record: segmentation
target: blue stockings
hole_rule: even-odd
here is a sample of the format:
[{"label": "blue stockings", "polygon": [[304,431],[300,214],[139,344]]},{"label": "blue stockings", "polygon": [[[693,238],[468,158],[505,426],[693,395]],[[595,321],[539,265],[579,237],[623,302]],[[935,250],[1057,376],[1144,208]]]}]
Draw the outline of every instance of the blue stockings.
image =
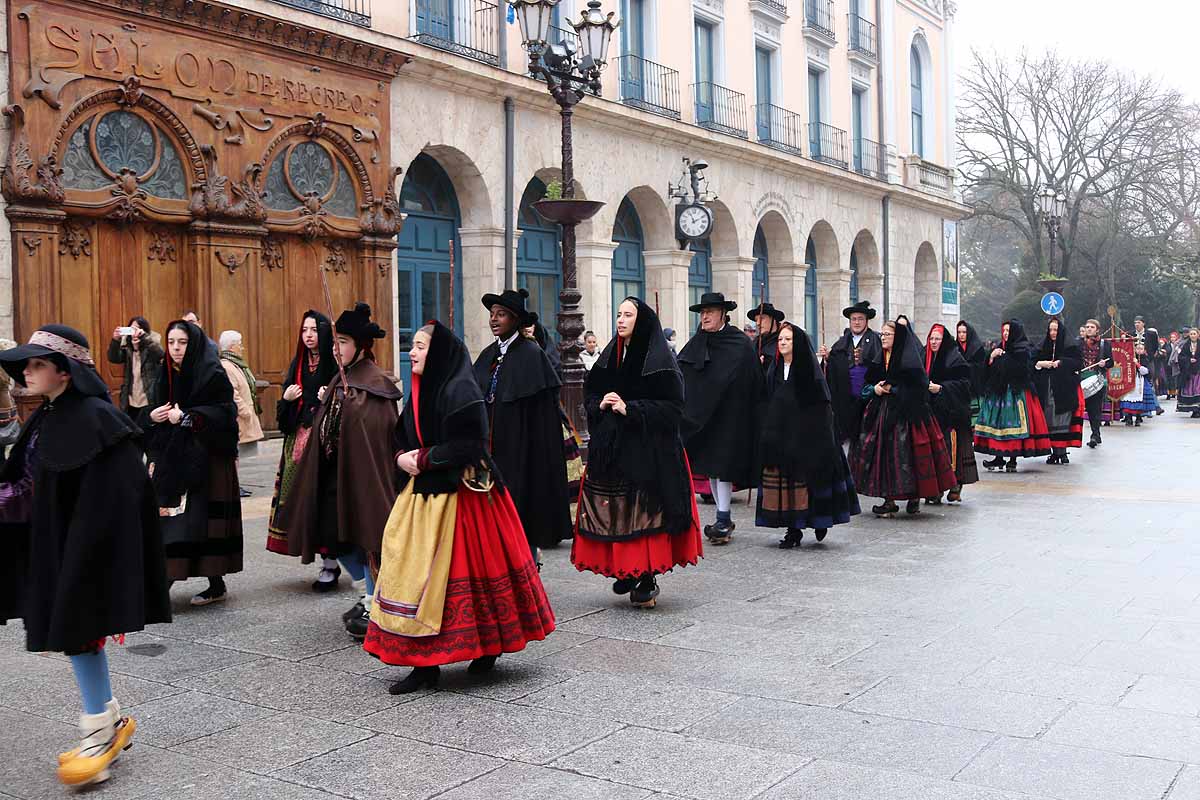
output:
[{"label": "blue stockings", "polygon": [[105,711],[107,702],[112,701],[112,694],[108,663],[105,650],[102,646],[96,653],[86,653],[69,656],[82,698],[85,714],[98,714]]}]

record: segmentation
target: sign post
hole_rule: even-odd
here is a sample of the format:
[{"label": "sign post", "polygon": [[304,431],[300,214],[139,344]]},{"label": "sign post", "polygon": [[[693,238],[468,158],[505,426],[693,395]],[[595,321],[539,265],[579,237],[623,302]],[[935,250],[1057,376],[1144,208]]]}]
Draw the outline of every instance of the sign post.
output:
[{"label": "sign post", "polygon": [[1042,297],[1040,303],[1041,310],[1048,316],[1056,316],[1062,313],[1065,308],[1065,301],[1062,295],[1057,292],[1047,292]]}]

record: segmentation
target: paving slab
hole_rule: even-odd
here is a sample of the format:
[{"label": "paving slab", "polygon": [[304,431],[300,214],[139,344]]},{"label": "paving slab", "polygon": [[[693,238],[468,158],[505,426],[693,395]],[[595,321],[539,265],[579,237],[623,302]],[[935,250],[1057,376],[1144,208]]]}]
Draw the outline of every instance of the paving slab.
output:
[{"label": "paving slab", "polygon": [[814,762],[760,796],[757,800],[863,800],[867,798],[886,798],[890,800],[1016,800],[1015,796],[1004,792],[963,783],[856,764],[847,764],[821,759]]},{"label": "paving slab", "polygon": [[1200,764],[1200,718],[1189,717],[1131,708],[1115,708],[1082,704],[1078,704],[1057,719],[1045,734],[1046,741],[1105,750],[1122,754],[1143,756],[1196,764]]},{"label": "paving slab", "polygon": [[892,678],[882,683],[856,698],[846,706],[851,710],[985,731],[1030,737],[1037,735],[1069,707],[1064,701],[996,690],[945,686],[932,686],[916,681]]},{"label": "paving slab", "polygon": [[481,776],[437,796],[437,800],[496,800],[500,798],[520,798],[524,800],[629,800],[648,800],[654,796],[664,800],[666,796],[656,795],[644,789],[579,775],[569,772],[525,764],[511,764]]},{"label": "paving slab", "polygon": [[373,737],[372,731],[290,713],[255,720],[177,745],[171,749],[213,763],[224,764],[241,770],[265,775],[273,771],[322,755],[331,751]]},{"label": "paving slab", "polygon": [[643,680],[635,676],[617,676],[598,673],[580,673],[575,677],[523,697],[518,702],[525,705],[661,730],[678,732],[689,725],[735,704],[739,699],[736,694],[717,692],[664,681]]}]

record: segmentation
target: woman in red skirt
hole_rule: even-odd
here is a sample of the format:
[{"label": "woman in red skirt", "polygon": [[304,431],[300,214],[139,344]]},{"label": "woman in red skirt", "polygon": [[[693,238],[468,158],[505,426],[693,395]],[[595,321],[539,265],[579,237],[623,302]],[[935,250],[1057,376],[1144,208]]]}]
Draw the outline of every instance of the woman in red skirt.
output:
[{"label": "woman in red skirt", "polygon": [[529,641],[543,640],[555,627],[554,616],[539,577],[518,515],[486,451],[487,425],[483,401],[465,345],[448,328],[434,321],[415,333],[411,351],[412,387],[397,430],[398,464],[403,485],[384,530],[380,568],[363,649],[386,664],[412,666],[414,671],[388,689],[393,694],[405,694],[438,684],[440,665],[470,660],[469,673],[489,672],[500,654],[521,651]]},{"label": "woman in red skirt", "polygon": [[1053,451],[1046,464],[1069,465],[1068,448],[1081,448],[1082,439],[1084,400],[1080,384],[1079,370],[1084,366],[1079,346],[1063,335],[1063,322],[1057,316],[1049,321],[1046,335],[1035,358],[1033,380],[1048,428]]},{"label": "woman in red skirt", "polygon": [[925,369],[925,354],[906,318],[902,316],[895,322],[886,322],[880,333],[883,352],[881,359],[868,365],[862,396],[867,402],[860,434],[851,446],[851,463],[855,485],[860,493],[884,498],[884,502],[871,509],[876,516],[892,517],[899,511],[896,500],[905,499],[907,514],[919,514],[921,498],[937,497],[957,486],[955,471],[940,428],[930,408],[929,377]]},{"label": "woman in red skirt", "polygon": [[1016,458],[1050,455],[1052,450],[1049,430],[1041,403],[1033,388],[1031,375],[1032,357],[1031,345],[1020,322],[1014,318],[1001,326],[1001,344],[989,354],[985,388],[980,404],[980,412],[976,423],[974,444],[976,452],[994,455],[993,459],[982,463],[988,469],[1004,468],[1007,472],[1016,473]]},{"label": "woman in red skirt", "polygon": [[591,434],[589,460],[581,487],[571,560],[579,571],[589,571],[615,579],[613,589],[616,594],[628,594],[635,607],[654,607],[659,590],[655,577],[677,566],[695,564],[702,555],[701,533],[689,469],[679,433],[683,404],[683,378],[669,349],[656,313],[638,298],[628,297],[619,306],[616,321],[617,336],[608,344],[588,374],[585,386],[585,402]]}]

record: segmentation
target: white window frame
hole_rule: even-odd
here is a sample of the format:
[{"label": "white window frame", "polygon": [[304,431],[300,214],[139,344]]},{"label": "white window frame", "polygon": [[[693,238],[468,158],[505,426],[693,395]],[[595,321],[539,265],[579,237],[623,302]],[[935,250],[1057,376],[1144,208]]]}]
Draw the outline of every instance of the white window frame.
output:
[{"label": "white window frame", "polygon": [[713,75],[712,82],[717,85],[726,86],[725,27],[725,20],[723,15],[719,15],[709,9],[693,5],[693,24],[689,33],[691,37],[691,61],[692,83],[696,83],[699,77],[695,74],[696,63],[695,26],[697,22],[708,24],[713,30]]},{"label": "white window frame", "polygon": [[915,48],[921,68],[922,85],[921,90],[921,118],[922,141],[924,153],[921,157],[927,161],[934,162],[938,148],[937,143],[935,119],[935,106],[932,101],[935,86],[932,56],[928,41],[922,29],[917,28],[910,39],[910,44],[904,55],[905,59],[907,79],[905,97],[905,117],[908,121],[909,149],[911,155],[917,155],[912,136],[912,95],[911,54]]}]

